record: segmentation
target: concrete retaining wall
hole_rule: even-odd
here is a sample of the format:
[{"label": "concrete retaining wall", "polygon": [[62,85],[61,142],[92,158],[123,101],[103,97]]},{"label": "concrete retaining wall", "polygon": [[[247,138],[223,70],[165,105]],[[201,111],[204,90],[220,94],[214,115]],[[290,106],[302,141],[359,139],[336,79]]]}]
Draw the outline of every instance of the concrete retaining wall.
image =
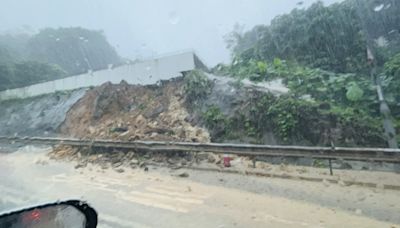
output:
[{"label": "concrete retaining wall", "polygon": [[0,100],[21,99],[46,94],[53,93],[57,91],[71,90],[93,86],[98,86],[106,82],[118,83],[124,80],[131,84],[138,84],[145,85],[154,84],[161,80],[167,80],[176,77],[181,76],[183,72],[192,70],[196,68],[196,64],[197,58],[193,52],[187,52],[185,53],[177,54],[156,59],[121,66],[111,69],[96,71],[91,73],[83,74],[62,79],[31,85],[26,87],[8,90],[0,92]]}]

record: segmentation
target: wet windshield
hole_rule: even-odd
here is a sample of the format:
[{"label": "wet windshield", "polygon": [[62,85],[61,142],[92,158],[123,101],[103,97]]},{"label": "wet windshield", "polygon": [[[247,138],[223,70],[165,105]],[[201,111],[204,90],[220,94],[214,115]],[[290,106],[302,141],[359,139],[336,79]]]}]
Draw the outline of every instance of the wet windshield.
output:
[{"label": "wet windshield", "polygon": [[257,0],[179,1],[131,1],[127,0],[99,1],[6,0],[0,9],[0,171],[0,213],[39,204],[71,199],[86,201],[98,211],[100,227],[400,227],[400,206],[396,202],[400,188],[400,2],[396,0],[289,0],[271,1]]}]

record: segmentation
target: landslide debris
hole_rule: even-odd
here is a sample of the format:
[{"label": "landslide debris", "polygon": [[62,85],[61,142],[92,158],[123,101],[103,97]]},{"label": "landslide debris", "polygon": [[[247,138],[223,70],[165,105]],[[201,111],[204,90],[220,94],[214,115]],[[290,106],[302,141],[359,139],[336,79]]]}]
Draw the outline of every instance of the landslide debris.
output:
[{"label": "landslide debris", "polygon": [[71,137],[84,138],[111,139],[126,140],[149,140],[172,141],[203,142],[210,142],[210,137],[208,131],[202,127],[194,126],[188,121],[189,115],[184,105],[185,100],[181,78],[176,80],[164,82],[157,85],[146,86],[130,85],[123,81],[119,84],[106,83],[90,90],[76,103],[72,107],[67,114],[66,119],[60,127],[60,132]]},{"label": "landslide debris", "polygon": [[86,167],[89,164],[94,164],[98,165],[103,169],[111,168],[117,171],[126,168],[131,168],[135,169],[138,168],[148,170],[147,166],[160,164],[174,169],[179,169],[179,168],[195,166],[201,164],[213,164],[222,166],[222,156],[210,153],[173,152],[167,153],[150,152],[131,150],[124,150],[101,148],[74,147],[63,145],[57,145],[48,155],[51,159],[65,161],[72,161],[76,162],[75,168],[77,169]]}]

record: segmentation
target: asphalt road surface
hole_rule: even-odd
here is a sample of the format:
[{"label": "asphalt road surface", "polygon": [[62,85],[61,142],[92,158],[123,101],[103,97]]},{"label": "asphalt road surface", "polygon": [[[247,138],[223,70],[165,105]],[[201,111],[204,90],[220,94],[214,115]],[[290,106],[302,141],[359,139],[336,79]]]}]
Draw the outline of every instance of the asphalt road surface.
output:
[{"label": "asphalt road surface", "polygon": [[[184,170],[173,171],[159,168],[150,168],[150,172],[128,169],[121,173],[109,169],[105,170],[91,165],[82,169],[74,169],[74,162],[59,162],[48,160],[46,154],[49,150],[32,147],[26,147],[17,152],[11,153],[0,153],[0,212],[29,205],[69,199],[82,199],[95,207],[99,214],[100,227],[299,227],[400,227],[396,225],[400,209],[400,192],[393,191],[369,189],[351,186],[347,187],[329,186],[318,183],[256,177]],[[190,177],[183,178],[175,175],[186,171]],[[367,209],[379,210],[374,214]]]}]

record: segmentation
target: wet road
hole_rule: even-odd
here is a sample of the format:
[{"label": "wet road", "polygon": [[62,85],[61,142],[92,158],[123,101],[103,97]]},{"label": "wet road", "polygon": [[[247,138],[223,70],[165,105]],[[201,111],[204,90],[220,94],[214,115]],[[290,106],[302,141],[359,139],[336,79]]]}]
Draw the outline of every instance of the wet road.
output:
[{"label": "wet road", "polygon": [[[75,169],[73,163],[49,161],[45,155],[47,150],[33,147],[27,147],[17,152],[5,154],[0,154],[0,210],[8,210],[12,208],[66,199],[79,199],[86,200],[99,211],[100,227],[395,227],[393,221],[389,222],[379,221],[373,218],[364,216],[361,211],[351,212],[333,207],[325,207],[320,204],[309,202],[291,197],[285,197],[285,193],[280,194],[264,194],[261,189],[270,189],[274,186],[282,190],[304,192],[301,182],[274,179],[258,178],[247,178],[243,176],[191,172],[189,178],[182,178],[171,175],[168,170],[162,169],[152,170],[148,172],[127,169],[122,173],[118,173],[112,170],[104,170],[96,166],[89,166],[83,169]],[[393,201],[398,193],[386,193],[381,201]],[[305,186],[313,191],[318,192],[321,186],[316,183],[310,183]],[[349,196],[360,189],[347,188]],[[252,185],[259,188],[258,192],[250,190]],[[394,213],[399,208],[393,208]],[[326,190],[323,194],[330,194]]]}]

